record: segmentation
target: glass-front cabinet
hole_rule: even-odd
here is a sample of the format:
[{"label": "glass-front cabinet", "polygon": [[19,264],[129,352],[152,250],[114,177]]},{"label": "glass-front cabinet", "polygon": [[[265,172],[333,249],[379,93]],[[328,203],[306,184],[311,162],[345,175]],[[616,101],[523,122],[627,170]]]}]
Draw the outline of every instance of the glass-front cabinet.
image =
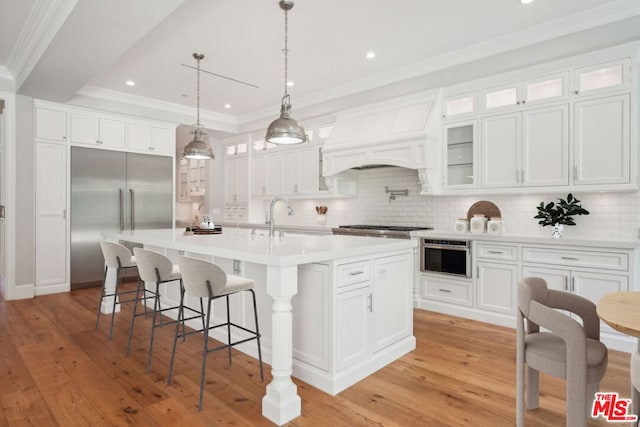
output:
[{"label": "glass-front cabinet", "polygon": [[574,95],[584,96],[622,89],[627,89],[630,85],[630,77],[631,63],[629,57],[621,60],[593,65],[574,70]]},{"label": "glass-front cabinet", "polygon": [[443,107],[442,118],[446,120],[455,119],[460,119],[474,115],[478,112],[477,108],[478,92],[472,92],[443,98]]},{"label": "glass-front cabinet", "polygon": [[477,159],[477,121],[473,120],[460,122],[451,123],[443,125],[444,155],[444,163],[446,170],[443,179],[443,187],[448,189],[474,188],[477,182],[476,175]]},{"label": "glass-front cabinet", "polygon": [[483,113],[490,113],[515,110],[529,106],[562,101],[568,99],[568,72],[563,72],[557,74],[542,76],[515,83],[494,87],[482,91]]}]

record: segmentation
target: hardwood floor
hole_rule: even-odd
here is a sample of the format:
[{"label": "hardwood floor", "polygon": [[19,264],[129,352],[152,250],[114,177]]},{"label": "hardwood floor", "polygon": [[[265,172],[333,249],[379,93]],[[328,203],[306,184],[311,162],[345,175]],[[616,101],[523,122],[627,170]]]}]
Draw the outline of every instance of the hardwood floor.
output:
[{"label": "hardwood floor", "polygon": [[[94,330],[95,310],[99,296],[99,289],[80,289],[70,293],[38,297],[32,300],[0,301],[0,426],[102,426],[123,425],[162,426],[273,425],[261,415],[261,401],[265,386],[271,378],[269,366],[265,370],[265,384],[261,383],[256,361],[234,350],[232,367],[223,354],[213,353],[209,358],[203,410],[199,413],[196,406],[199,387],[201,340],[194,335],[178,346],[173,385],[165,384],[171,348],[173,327],[157,329],[152,370],[146,373],[149,319],[138,318],[130,357],[124,356],[131,307],[127,306],[117,315],[113,341],[107,339],[109,315],[104,317],[98,330]],[[303,406],[303,415],[288,424],[292,426],[509,426],[515,425],[515,330],[420,310],[416,310],[414,325],[418,344],[416,350],[336,396],[330,396],[296,379]],[[564,426],[564,381],[542,375],[541,380],[541,408],[527,413],[527,426]],[[625,397],[629,396],[629,354],[610,351],[608,371],[601,385],[602,391],[616,391]],[[608,425],[600,419],[590,425]]]}]

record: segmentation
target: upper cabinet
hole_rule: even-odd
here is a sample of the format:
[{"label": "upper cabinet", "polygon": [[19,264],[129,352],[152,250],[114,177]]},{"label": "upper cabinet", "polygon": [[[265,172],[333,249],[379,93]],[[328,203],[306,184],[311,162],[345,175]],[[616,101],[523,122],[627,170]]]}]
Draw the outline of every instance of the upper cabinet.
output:
[{"label": "upper cabinet", "polygon": [[593,65],[576,69],[573,74],[574,86],[573,95],[580,97],[602,94],[608,92],[630,89],[631,83],[631,62],[630,58],[625,58],[620,60]]},{"label": "upper cabinet", "polygon": [[171,155],[175,149],[175,130],[170,128],[163,128],[137,123],[127,123],[127,148],[132,151],[137,151],[152,154],[156,154]]},{"label": "upper cabinet", "polygon": [[484,114],[496,113],[524,108],[530,106],[536,106],[546,103],[552,103],[568,99],[568,72],[564,72],[556,74],[538,77],[514,83],[490,88],[482,91],[483,111]]},{"label": "upper cabinet", "polygon": [[67,142],[67,112],[43,107],[36,107],[35,112],[35,138],[39,140],[45,140],[55,142]]},{"label": "upper cabinet", "polygon": [[110,119],[88,114],[71,113],[70,123],[71,127],[71,143],[97,146],[102,148],[121,149],[125,149],[126,139],[126,133],[125,131],[126,125],[124,121]]},{"label": "upper cabinet", "polygon": [[[527,78],[525,70],[510,73],[508,78],[497,76],[444,89],[446,95],[442,100],[442,193],[494,192],[505,193],[520,191],[524,186],[529,191],[579,191],[638,190],[638,135],[637,111],[638,96],[634,80],[637,54],[630,52],[628,46],[617,49],[597,52],[557,62],[559,71],[553,72],[552,63],[531,68],[533,77]],[[612,60],[616,52],[625,52],[616,60]]]}]

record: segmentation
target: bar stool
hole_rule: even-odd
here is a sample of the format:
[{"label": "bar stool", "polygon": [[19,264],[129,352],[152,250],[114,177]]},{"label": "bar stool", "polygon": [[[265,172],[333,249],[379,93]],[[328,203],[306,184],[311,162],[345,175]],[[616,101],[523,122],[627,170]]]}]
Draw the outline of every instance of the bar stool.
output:
[{"label": "bar stool", "polygon": [[[207,298],[206,320],[202,330],[196,330],[185,333],[184,328],[182,334],[179,333],[179,325],[176,325],[176,332],[174,338],[172,353],[167,381],[170,385],[176,349],[177,339],[195,333],[203,332],[203,353],[198,409],[202,410],[203,393],[205,378],[207,354],[228,348],[229,365],[231,365],[231,347],[255,339],[257,342],[261,382],[264,379],[258,320],[253,280],[233,275],[228,275],[216,264],[203,260],[180,256],[178,262],[183,278],[184,294],[199,298],[201,302],[203,298]],[[252,295],[256,330],[253,331],[230,321],[229,296],[244,291],[249,291]],[[221,297],[226,297],[227,319],[226,323],[210,326],[212,301]],[[227,326],[227,344],[213,348],[208,347],[209,330]],[[231,342],[231,326],[249,333],[250,337]],[[179,318],[184,318],[184,300],[182,296],[180,303]],[[204,320],[205,314],[203,310],[200,315]]]},{"label": "bar stool", "polygon": [[[135,291],[129,291],[119,292],[118,288],[120,279],[124,282],[124,277],[120,278],[120,271],[126,269],[136,268],[137,264],[135,258],[127,247],[118,243],[106,241],[101,241],[100,244],[105,262],[105,272],[101,297],[97,309],[96,328],[98,330],[101,311],[101,306],[105,297],[113,297],[111,325],[110,324],[109,338],[111,341],[113,331],[116,309],[116,305],[134,301],[133,299],[125,300],[120,300],[120,296],[137,292]],[[116,274],[115,287],[113,293],[107,293],[106,284],[107,272],[109,268],[116,268]]]},{"label": "bar stool", "polygon": [[[147,368],[148,373],[151,368],[152,358],[155,330],[158,326],[162,327],[165,323],[162,319],[162,312],[169,310],[179,309],[179,306],[162,308],[161,305],[160,285],[164,283],[176,282],[176,286],[180,286],[180,294],[182,297],[182,281],[179,267],[173,264],[170,259],[160,253],[149,250],[136,247],[134,250],[135,257],[137,262],[139,275],[141,280],[136,291],[135,302],[130,324],[127,348],[126,354],[129,355],[136,317],[147,313],[137,313],[137,309],[139,302],[143,302],[146,309],[146,300],[150,298],[154,299],[153,313],[148,353]],[[155,291],[149,291],[146,287],[145,282],[155,282]],[[179,319],[174,322],[169,322],[166,324],[180,323]],[[160,321],[157,322],[158,315],[160,315]],[[147,296],[148,293],[153,296]]]}]

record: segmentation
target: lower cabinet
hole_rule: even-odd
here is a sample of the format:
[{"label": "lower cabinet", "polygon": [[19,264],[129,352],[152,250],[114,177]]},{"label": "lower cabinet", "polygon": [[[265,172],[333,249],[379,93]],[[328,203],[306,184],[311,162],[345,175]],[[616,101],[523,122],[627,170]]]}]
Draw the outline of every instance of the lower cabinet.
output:
[{"label": "lower cabinet", "polygon": [[371,292],[369,282],[363,284],[353,285],[340,290],[336,297],[336,328],[338,332],[336,338],[336,361],[335,366],[338,371],[362,361],[370,354],[370,312]]},{"label": "lower cabinet", "polygon": [[481,309],[508,314],[516,314],[517,284],[517,265],[486,262],[477,261],[477,278],[476,282],[477,292],[477,307]]}]

